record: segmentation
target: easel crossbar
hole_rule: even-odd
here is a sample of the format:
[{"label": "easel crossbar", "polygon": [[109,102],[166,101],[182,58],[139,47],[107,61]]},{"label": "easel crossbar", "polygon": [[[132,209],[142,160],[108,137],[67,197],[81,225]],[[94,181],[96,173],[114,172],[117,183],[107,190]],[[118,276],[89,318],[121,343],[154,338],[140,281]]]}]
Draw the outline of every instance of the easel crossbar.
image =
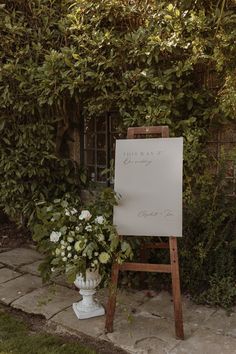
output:
[{"label": "easel crossbar", "polygon": [[119,270],[124,271],[133,271],[152,272],[167,273],[171,273],[171,265],[169,264],[156,264],[142,263],[126,262],[126,263],[119,265]]}]

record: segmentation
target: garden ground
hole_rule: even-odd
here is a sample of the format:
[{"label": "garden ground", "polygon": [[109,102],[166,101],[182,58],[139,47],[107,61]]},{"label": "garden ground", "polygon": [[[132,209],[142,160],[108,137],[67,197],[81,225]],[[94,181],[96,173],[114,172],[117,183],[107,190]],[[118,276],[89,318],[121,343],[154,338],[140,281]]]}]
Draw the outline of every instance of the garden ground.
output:
[{"label": "garden ground", "polygon": [[[105,333],[104,326],[104,316],[85,320],[78,320],[74,314],[71,305],[74,302],[79,300],[80,296],[78,292],[73,286],[69,287],[67,283],[60,277],[55,278],[51,284],[42,284],[37,268],[41,261],[41,257],[31,244],[21,245],[9,250],[2,244],[0,256],[0,301],[5,309],[21,310],[25,313],[42,316],[40,330],[63,334],[77,337],[82,344],[87,343],[99,353],[123,353],[122,349],[129,353],[142,354],[195,354],[199,353],[210,354],[231,354],[236,353],[236,308],[228,315],[222,310],[193,304],[187,297],[183,297],[183,304],[185,335],[185,341],[175,340],[174,333],[173,309],[171,296],[166,292],[159,293],[147,291],[121,290],[119,293],[113,333]],[[107,295],[107,290],[102,290],[97,294],[100,300],[105,306]]]}]

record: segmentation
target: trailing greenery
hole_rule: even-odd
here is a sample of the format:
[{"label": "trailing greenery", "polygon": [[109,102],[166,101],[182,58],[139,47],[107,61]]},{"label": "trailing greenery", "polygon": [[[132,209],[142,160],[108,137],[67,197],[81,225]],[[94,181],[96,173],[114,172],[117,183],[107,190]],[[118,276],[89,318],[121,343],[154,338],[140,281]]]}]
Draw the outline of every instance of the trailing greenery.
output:
[{"label": "trailing greenery", "polygon": [[123,127],[141,125],[169,125],[172,136],[184,136],[184,182],[185,234],[181,247],[184,276],[184,287],[193,293],[198,289],[202,291],[202,299],[210,303],[229,305],[234,301],[235,281],[235,252],[231,246],[235,234],[233,218],[234,201],[227,199],[222,188],[215,190],[216,182],[208,179],[209,164],[212,160],[205,149],[210,129],[235,120],[236,104],[236,43],[236,9],[234,0],[194,0],[184,1],[124,0],[31,0],[10,0],[1,2],[0,9],[0,133],[0,182],[2,187],[0,193],[0,207],[15,218],[23,213],[27,220],[34,211],[35,201],[61,198],[66,190],[78,195],[79,187],[84,179],[83,173],[77,165],[68,160],[69,138],[71,130],[78,129],[82,118],[91,118],[115,110]]}]

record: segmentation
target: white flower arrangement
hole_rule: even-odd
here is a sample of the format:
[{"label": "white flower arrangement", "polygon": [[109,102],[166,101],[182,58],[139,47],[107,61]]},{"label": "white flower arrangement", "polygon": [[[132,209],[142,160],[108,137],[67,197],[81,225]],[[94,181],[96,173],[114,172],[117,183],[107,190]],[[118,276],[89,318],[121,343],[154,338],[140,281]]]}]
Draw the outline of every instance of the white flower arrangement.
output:
[{"label": "white flower arrangement", "polygon": [[[46,260],[48,272],[43,278],[50,277],[53,268],[53,274],[62,273],[66,273],[69,281],[73,282],[78,273],[84,274],[87,268],[98,269],[101,274],[106,274],[110,271],[112,262],[116,261],[120,263],[124,260],[131,257],[132,253],[130,245],[126,242],[121,240],[118,235],[114,226],[106,214],[96,213],[96,208],[78,210],[80,208],[70,207],[68,202],[56,200],[53,205],[42,207],[39,214],[40,218],[40,224],[35,229],[38,233],[38,238],[41,249],[44,248],[47,256]],[[44,271],[47,267],[43,267]]]}]

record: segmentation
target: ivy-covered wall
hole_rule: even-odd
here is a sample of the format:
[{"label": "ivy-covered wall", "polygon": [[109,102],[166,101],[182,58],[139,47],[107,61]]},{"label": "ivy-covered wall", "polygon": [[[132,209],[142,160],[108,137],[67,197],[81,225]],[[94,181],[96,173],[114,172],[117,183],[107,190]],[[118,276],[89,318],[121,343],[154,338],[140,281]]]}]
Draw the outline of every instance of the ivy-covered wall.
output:
[{"label": "ivy-covered wall", "polygon": [[[0,116],[0,206],[6,213],[15,218],[23,215],[27,220],[32,215],[35,201],[59,197],[66,192],[71,192],[75,195],[79,195],[79,186],[86,180],[78,164],[68,159],[71,132],[78,131],[82,117],[90,118],[111,111],[117,110],[122,127],[168,124],[172,135],[185,136],[184,164],[184,178],[185,236],[181,250],[184,286],[197,294],[203,289],[206,293],[201,297],[206,301],[227,306],[235,300],[235,243],[234,239],[235,203],[225,197],[223,178],[210,175],[208,166],[211,159],[205,150],[210,128],[235,121],[236,105],[236,43],[236,9],[234,0],[190,0],[186,1],[122,0],[31,0],[1,0],[0,5]],[[217,82],[215,86],[209,85],[213,71]]]}]

